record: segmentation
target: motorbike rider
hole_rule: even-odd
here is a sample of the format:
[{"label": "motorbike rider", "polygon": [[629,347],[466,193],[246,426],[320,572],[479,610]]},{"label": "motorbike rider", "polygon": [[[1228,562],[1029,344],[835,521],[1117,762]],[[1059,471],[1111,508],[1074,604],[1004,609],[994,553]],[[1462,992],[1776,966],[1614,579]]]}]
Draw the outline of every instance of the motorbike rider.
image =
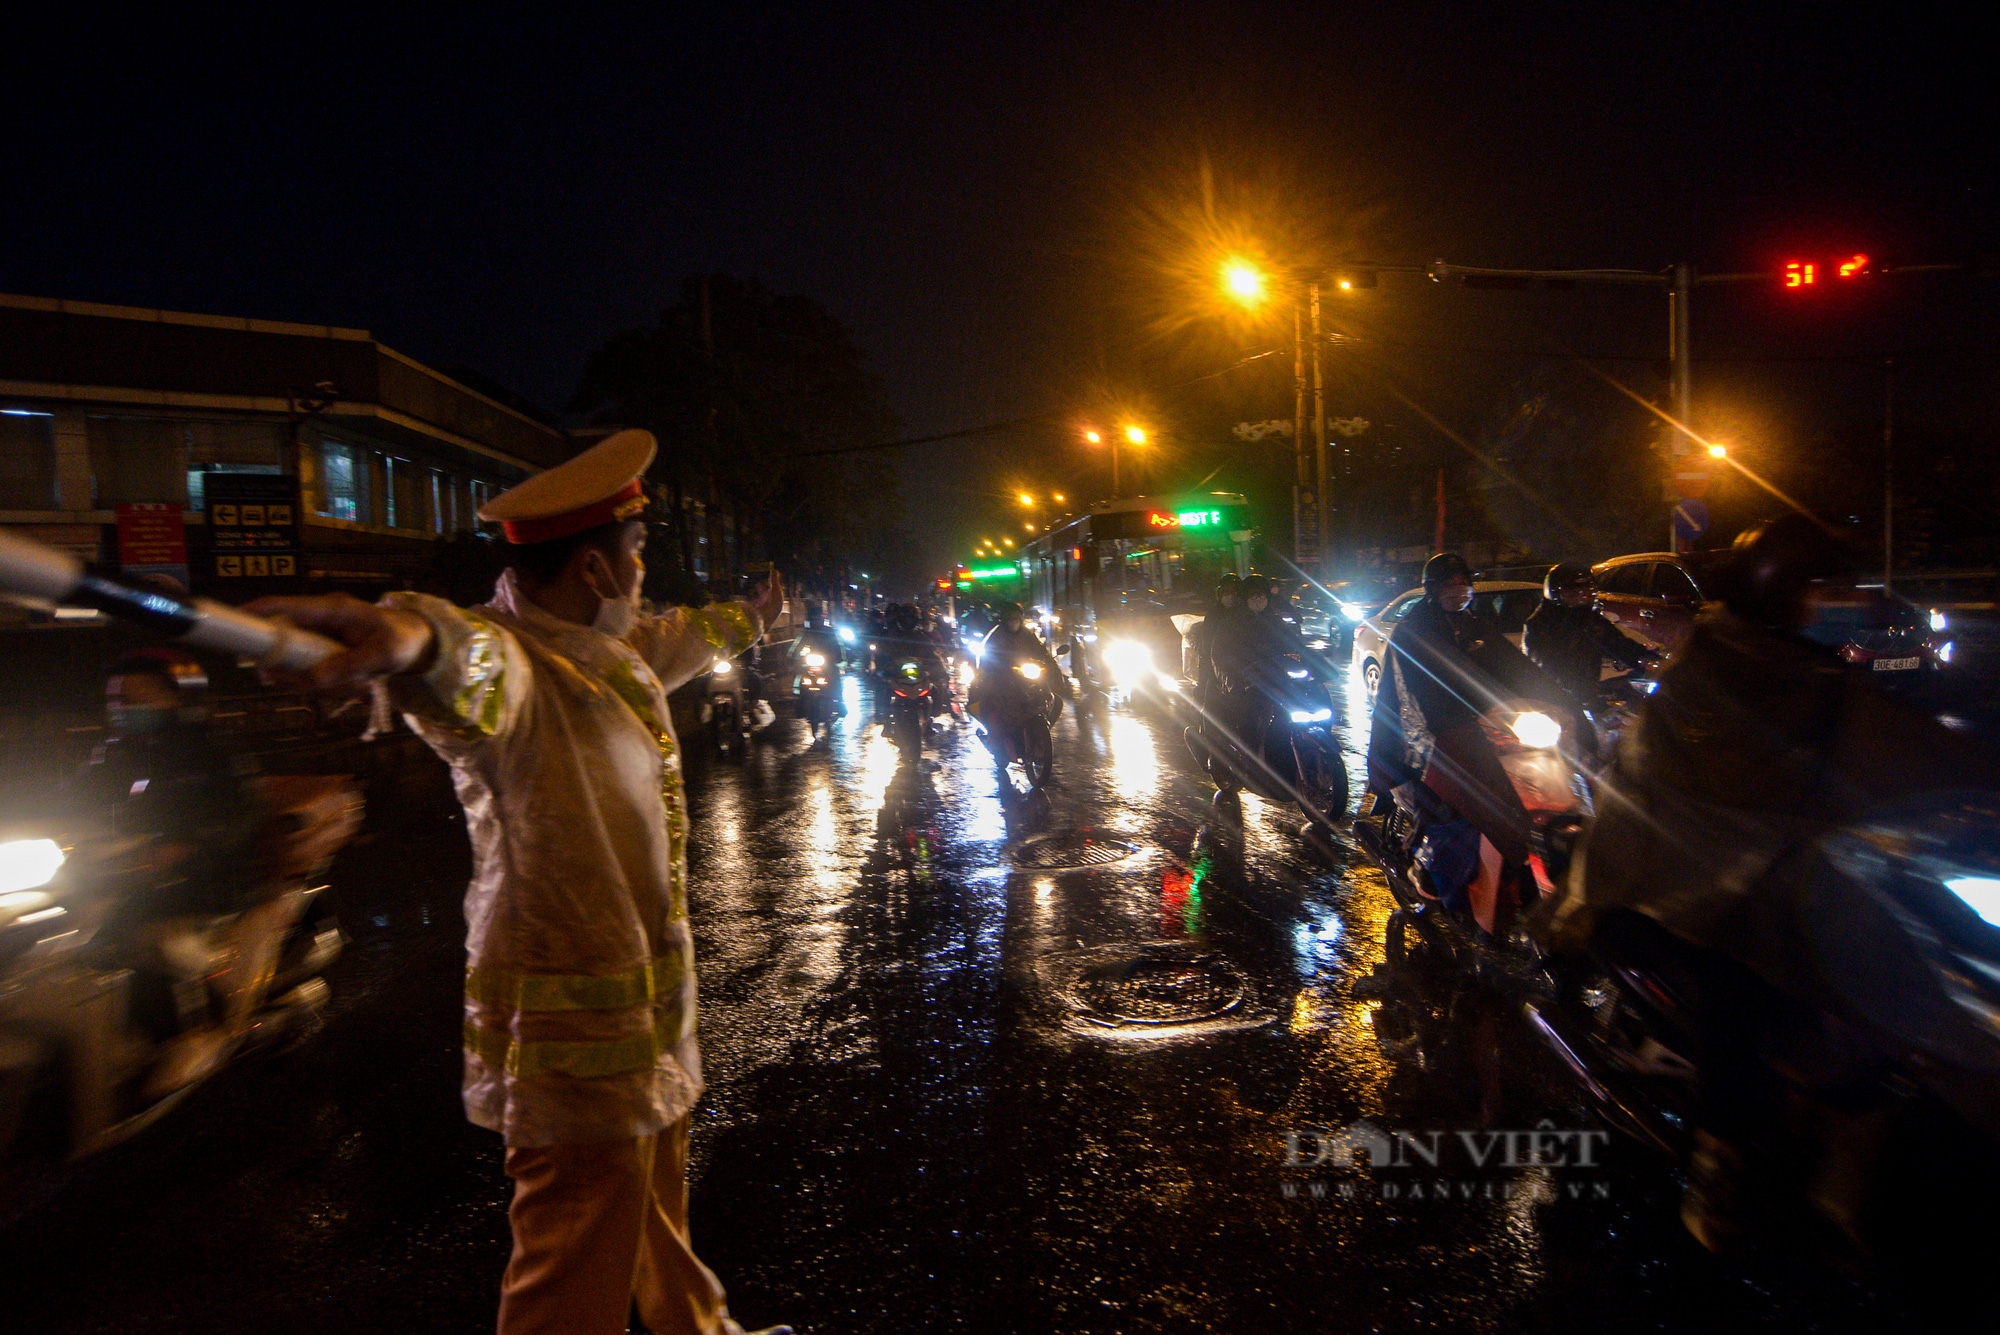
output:
[{"label": "motorbike rider", "polygon": [[[240,961],[260,956],[270,923],[244,916],[260,878],[259,837],[270,816],[251,784],[255,762],[225,746],[212,728],[206,703],[207,673],[199,661],[176,649],[149,648],[124,655],[113,664],[106,681],[107,736],[70,784],[70,795],[82,818],[103,823],[122,838],[142,841],[142,860],[125,868],[141,883],[126,905],[134,927],[162,939],[171,959],[173,941],[220,917],[235,916],[214,966],[224,995],[239,987]],[[199,1079],[219,1065],[235,1035],[222,1026],[203,1025],[170,1038],[146,1083],[145,1097],[159,1098]],[[263,997],[254,979],[237,1009],[247,1015]]]},{"label": "motorbike rider", "polygon": [[[829,678],[836,676],[841,659],[841,647],[835,631],[826,618],[822,604],[817,601],[807,601],[804,625],[791,643],[786,666],[788,674],[794,675],[805,668],[807,654],[816,653],[823,657],[822,669]],[[844,717],[847,711],[843,694],[835,691],[835,715]]]},{"label": "motorbike rider", "polygon": [[1227,572],[1218,581],[1213,600],[1203,619],[1190,629],[1197,705],[1208,708],[1215,672],[1214,651],[1218,638],[1227,634],[1225,629],[1238,614],[1241,600],[1242,579],[1234,572]]},{"label": "motorbike rider", "polygon": [[986,725],[989,740],[996,739],[1007,752],[1002,759],[1010,761],[1020,758],[1012,753],[1012,720],[999,716],[1004,712],[1027,707],[1028,695],[1020,689],[1014,669],[1027,662],[1041,667],[1040,681],[1061,697],[1073,698],[1074,691],[1041,638],[1027,622],[1023,609],[1012,602],[999,606],[996,623],[981,642],[978,671],[969,694],[967,711]]},{"label": "motorbike rider", "polygon": [[931,685],[932,713],[944,713],[950,709],[950,697],[948,671],[937,641],[922,628],[920,614],[913,605],[892,604],[884,612],[882,633],[874,642],[877,646],[874,659],[878,671],[890,667],[898,656],[908,655],[919,660]]},{"label": "motorbike rider", "polygon": [[1526,656],[1565,689],[1569,704],[1579,720],[1575,741],[1583,755],[1596,755],[1594,729],[1581,724],[1586,712],[1597,708],[1604,660],[1636,672],[1653,660],[1650,650],[1604,617],[1594,604],[1594,586],[1589,570],[1569,564],[1556,564],[1545,576],[1542,602],[1524,624],[1522,649]]},{"label": "motorbike rider", "polygon": [[[1720,578],[1721,601],[1699,613],[1681,656],[1663,673],[1597,791],[1597,816],[1573,860],[1565,890],[1539,909],[1533,928],[1553,952],[1596,948],[1614,956],[1667,958],[1692,984],[1702,1075],[1699,1125],[1681,1216],[1692,1234],[1715,1250],[1738,1232],[1736,1201],[1744,1163],[1783,1098],[1769,1052],[1838,1049],[1847,1060],[1862,1046],[1853,1025],[1829,1036],[1818,1016],[1839,1014],[1847,1005],[1825,991],[1806,923],[1824,920],[1825,908],[1783,872],[1810,841],[1898,798],[1941,789],[2000,790],[2000,761],[1978,744],[1887,698],[1836,652],[1884,604],[1854,584],[1852,552],[1806,515],[1790,515],[1745,531]],[[1909,948],[1888,931],[1860,943],[1870,978],[1897,982],[1884,1004],[1908,1009],[1929,1004],[1924,961],[1895,957]],[[1853,1204],[1832,1191],[1814,1201],[1838,1228]],[[1956,1018],[1957,1006],[1939,996],[1934,1013]]]},{"label": "motorbike rider", "polygon": [[1434,891],[1452,910],[1469,907],[1468,887],[1481,868],[1479,837],[1489,842],[1507,866],[1523,863],[1528,855],[1529,819],[1480,721],[1495,701],[1517,697],[1560,698],[1560,689],[1508,642],[1497,624],[1470,611],[1473,593],[1470,569],[1461,556],[1447,552],[1433,555],[1423,568],[1424,596],[1401,618],[1391,636],[1371,720],[1368,766],[1370,786],[1415,814],[1420,828],[1435,831],[1427,872]]},{"label": "motorbike rider", "polygon": [[1251,752],[1261,749],[1258,740],[1269,721],[1272,704],[1259,688],[1259,673],[1275,659],[1291,654],[1306,656],[1306,647],[1295,623],[1284,615],[1282,603],[1273,595],[1280,591],[1270,578],[1254,573],[1239,583],[1244,606],[1221,623],[1209,643],[1216,687],[1210,691],[1210,710]]}]

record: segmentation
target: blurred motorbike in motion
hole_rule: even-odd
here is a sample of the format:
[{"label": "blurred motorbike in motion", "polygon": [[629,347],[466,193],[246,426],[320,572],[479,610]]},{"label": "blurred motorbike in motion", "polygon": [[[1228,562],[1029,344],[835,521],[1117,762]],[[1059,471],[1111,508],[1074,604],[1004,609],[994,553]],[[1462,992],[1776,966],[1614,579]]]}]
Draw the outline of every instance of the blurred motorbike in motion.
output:
[{"label": "blurred motorbike in motion", "polygon": [[331,915],[319,909],[326,865],[360,826],[359,790],[344,777],[270,776],[246,780],[264,819],[248,856],[257,871],[241,908],[232,913],[189,915],[160,907],[180,899],[161,840],[16,827],[0,832],[0,1190],[22,1186],[38,1169],[100,1150],[144,1127],[236,1057],[296,1032],[328,999],[322,974],[340,953],[344,938]]}]

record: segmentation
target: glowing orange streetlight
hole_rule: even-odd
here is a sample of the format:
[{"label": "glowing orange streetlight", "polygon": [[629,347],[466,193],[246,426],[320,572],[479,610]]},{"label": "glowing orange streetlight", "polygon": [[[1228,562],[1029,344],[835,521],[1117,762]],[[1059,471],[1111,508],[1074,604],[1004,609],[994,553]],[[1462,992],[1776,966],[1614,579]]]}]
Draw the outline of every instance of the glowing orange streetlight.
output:
[{"label": "glowing orange streetlight", "polygon": [[1102,435],[1094,429],[1085,430],[1084,437],[1087,442],[1093,445],[1102,443]]},{"label": "glowing orange streetlight", "polygon": [[1262,304],[1268,295],[1268,280],[1266,274],[1251,261],[1234,256],[1223,264],[1221,274],[1222,286],[1228,296],[1247,308],[1253,308]]},{"label": "glowing orange streetlight", "polygon": [[1142,427],[1129,423],[1124,429],[1124,435],[1129,443],[1136,446],[1142,446],[1147,443],[1147,433]]},{"label": "glowing orange streetlight", "polygon": [[1708,453],[1712,458],[1723,459],[1727,457],[1728,453],[1727,447],[1721,444],[1710,444],[1708,447]]},{"label": "glowing orange streetlight", "polygon": [[1018,494],[1018,499],[1023,506],[1031,506],[1035,503],[1032,495],[1026,492]]}]

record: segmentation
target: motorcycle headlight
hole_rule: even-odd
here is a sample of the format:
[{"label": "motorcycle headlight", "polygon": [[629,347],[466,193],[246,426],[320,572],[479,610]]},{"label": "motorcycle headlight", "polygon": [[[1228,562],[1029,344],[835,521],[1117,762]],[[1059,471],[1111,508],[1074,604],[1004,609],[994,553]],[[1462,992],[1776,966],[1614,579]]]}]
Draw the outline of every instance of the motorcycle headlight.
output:
[{"label": "motorcycle headlight", "polygon": [[824,666],[826,660],[824,655],[816,652],[806,654],[805,661],[808,666],[816,668]]},{"label": "motorcycle headlight", "polygon": [[1332,715],[1331,708],[1323,708],[1315,711],[1296,710],[1290,711],[1290,718],[1295,723],[1304,724],[1329,721]]},{"label": "motorcycle headlight", "polygon": [[2000,878],[1976,876],[1958,876],[1945,879],[1942,883],[1987,923],[2000,927]]},{"label": "motorcycle headlight", "polygon": [[843,643],[850,644],[854,643],[856,638],[852,630],[844,627],[839,629],[837,633],[838,637]]},{"label": "motorcycle headlight", "polygon": [[730,660],[719,660],[713,670],[716,676],[725,676],[731,674],[735,668]]},{"label": "motorcycle headlight", "polygon": [[1310,676],[1309,670],[1300,669],[1302,670],[1287,670],[1287,677],[1297,680],[1304,680]]},{"label": "motorcycle headlight", "polygon": [[67,859],[60,846],[51,839],[25,839],[0,843],[0,894],[35,889],[51,881]]},{"label": "motorcycle headlight", "polygon": [[1522,745],[1534,749],[1554,748],[1561,740],[1562,729],[1559,723],[1548,715],[1533,710],[1518,715],[1511,725],[1511,730]]},{"label": "motorcycle headlight", "polygon": [[1931,609],[1928,616],[1930,629],[1935,632],[1945,632],[1949,627],[1949,617],[1944,611],[1937,609]]},{"label": "motorcycle headlight", "polygon": [[1354,604],[1342,604],[1340,609],[1343,617],[1352,622],[1360,622],[1366,618],[1367,612],[1365,607]]},{"label": "motorcycle headlight", "polygon": [[974,666],[969,661],[960,664],[959,679],[961,683],[969,686],[974,680],[976,673]]},{"label": "motorcycle headlight", "polygon": [[1043,669],[1038,663],[1027,662],[1020,665],[1018,669],[1024,678],[1031,681],[1038,680],[1043,674]]}]

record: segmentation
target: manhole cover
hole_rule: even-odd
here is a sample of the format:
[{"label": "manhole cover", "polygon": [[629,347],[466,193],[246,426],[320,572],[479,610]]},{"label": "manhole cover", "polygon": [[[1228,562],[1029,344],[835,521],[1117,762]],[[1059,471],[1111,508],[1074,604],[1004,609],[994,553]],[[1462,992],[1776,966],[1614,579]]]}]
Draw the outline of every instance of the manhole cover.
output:
[{"label": "manhole cover", "polygon": [[1229,963],[1213,953],[1149,953],[1097,964],[1085,970],[1072,985],[1073,998],[1084,1018],[1100,1024],[1178,1025],[1216,1018],[1235,1010],[1244,1000],[1248,986]]},{"label": "manhole cover", "polygon": [[1137,844],[1118,836],[1090,831],[1058,831],[1035,836],[1022,844],[1015,854],[1016,865],[1026,868],[1045,869],[1080,868],[1103,865],[1121,860],[1137,851]]}]

